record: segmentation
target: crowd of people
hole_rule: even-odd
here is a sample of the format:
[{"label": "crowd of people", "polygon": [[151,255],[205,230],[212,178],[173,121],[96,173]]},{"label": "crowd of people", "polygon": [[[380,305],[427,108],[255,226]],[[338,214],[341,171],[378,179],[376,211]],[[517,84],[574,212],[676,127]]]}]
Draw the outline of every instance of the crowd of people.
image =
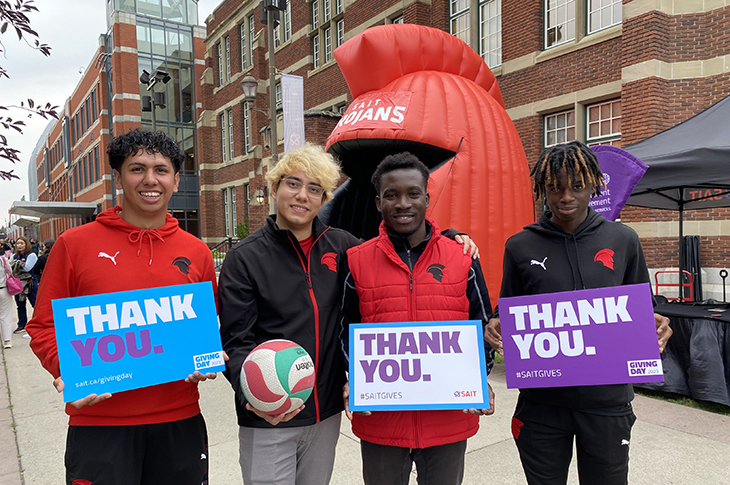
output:
[{"label": "crowd of people", "polygon": [[[319,146],[308,145],[288,153],[265,175],[277,208],[264,227],[230,249],[217,282],[211,253],[203,242],[179,228],[166,207],[177,187],[184,154],[167,134],[134,130],[113,139],[107,153],[118,190],[124,190],[123,204],[97,215],[96,221],[64,232],[41,259],[33,254],[31,241],[18,239],[10,263],[29,288],[23,292],[35,309],[27,328],[31,347],[53,379],[57,392],[63,391],[51,305],[53,299],[209,281],[216,292],[222,345],[227,358],[225,374],[234,391],[239,430],[239,461],[244,484],[326,485],[331,478],[343,410],[360,440],[363,479],[367,485],[406,485],[415,464],[419,484],[459,485],[464,479],[466,441],[479,429],[480,417],[495,413],[495,397],[490,386],[485,408],[444,411],[388,411],[351,413],[347,407],[349,388],[347,372],[347,327],[365,322],[480,320],[485,330],[484,357],[491,369],[493,353],[503,351],[498,309],[492,307],[474,242],[456,228],[442,231],[427,215],[429,169],[415,156],[404,151],[382,159],[372,177],[376,206],[383,218],[377,238],[366,242],[321,222],[317,214],[337,186],[341,173],[337,162]],[[589,208],[588,201],[605,186],[594,154],[586,145],[576,142],[546,149],[533,169],[534,193],[548,207],[540,219],[507,241],[501,297],[649,282],[648,273],[637,235],[621,224],[609,222]],[[193,372],[184,380],[112,394],[92,394],[66,405],[69,423],[65,462],[67,483],[144,484],[208,484],[207,433],[199,405],[198,383],[217,376]],[[628,441],[635,418],[631,409],[631,385],[522,389],[511,427],[529,484],[565,484],[574,445],[577,451],[580,482],[586,484],[626,484],[628,479]],[[256,345],[272,339],[291,339],[306,349],[315,363],[314,395],[297,410],[272,417],[248,403],[240,387],[241,364]],[[582,270],[596,241],[621,248],[624,258],[616,261],[610,277]],[[550,261],[557,269],[548,275],[530,271],[527,253],[534,248],[550,252]],[[665,317],[654,315],[659,350],[663,349],[672,332]],[[32,271],[36,267],[48,274],[38,290]],[[450,268],[437,279],[429,269],[435,263]],[[191,262],[186,273],[173,264],[181,255]],[[115,254],[114,260],[100,255]]]}]

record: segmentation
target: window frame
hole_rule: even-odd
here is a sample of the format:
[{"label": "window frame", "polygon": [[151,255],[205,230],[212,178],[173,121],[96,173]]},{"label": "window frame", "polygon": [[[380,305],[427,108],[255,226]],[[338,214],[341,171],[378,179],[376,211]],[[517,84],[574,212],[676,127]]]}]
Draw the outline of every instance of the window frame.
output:
[{"label": "window frame", "polygon": [[218,118],[220,126],[222,162],[226,162],[227,160],[226,156],[227,152],[226,135],[226,130],[225,121],[226,113],[220,113]]},{"label": "window frame", "polygon": [[[543,9],[543,49],[548,49],[571,42],[576,41],[576,29],[577,25],[576,12],[576,1],[584,1],[582,0],[551,0],[557,3],[556,4],[555,8],[550,9],[550,1],[545,1]],[[564,6],[569,11],[571,4],[573,12],[572,15],[572,20],[569,19],[569,13],[566,11],[566,21],[562,23],[557,23],[551,27],[549,24],[549,12],[555,11]],[[573,29],[572,38],[567,33],[564,40],[557,41],[557,35],[558,27],[565,26],[567,31],[572,21]],[[556,39],[554,43],[548,44],[549,32],[552,28],[556,28]]]},{"label": "window frame", "polygon": [[332,34],[331,27],[326,27],[328,28],[323,29],[324,39],[324,64],[330,63],[333,59],[332,50],[333,52],[332,45]]},{"label": "window frame", "polygon": [[[502,0],[479,0],[479,45],[480,55],[484,60],[488,67],[494,68],[502,65]],[[484,17],[484,11],[488,9],[490,4],[496,4],[498,29],[496,33],[489,32],[485,37],[485,31],[488,26],[489,22],[493,17],[486,19]],[[488,45],[489,41],[492,36],[496,36],[498,44],[497,51],[495,55],[498,59],[497,63],[490,65],[492,51],[488,46],[485,53],[485,40]]]},{"label": "window frame", "polygon": [[[586,0],[586,35],[590,35],[622,23],[622,10],[623,4],[622,0],[610,0],[611,4],[607,8],[601,7],[595,10],[592,10],[592,3],[597,0]],[[608,25],[600,26],[596,29],[592,29],[591,22],[591,15],[597,12],[601,12],[608,9],[611,9],[611,15],[613,18],[617,12],[618,14],[618,21],[614,17]],[[614,11],[618,6],[618,12]]]},{"label": "window frame", "polygon": [[320,43],[319,34],[317,34],[312,37],[313,55],[313,69],[318,69],[320,66],[319,58],[320,48]]},{"label": "window frame", "polygon": [[[469,0],[449,0],[449,33],[469,44],[470,44],[470,35],[471,5]],[[466,28],[458,32],[454,32],[454,22],[461,19],[465,19]],[[465,5],[462,9],[458,10],[458,5],[460,2]]]},{"label": "window frame", "polygon": [[[620,98],[613,99],[591,104],[585,106],[585,122],[586,144],[590,146],[594,146],[600,144],[606,144],[606,142],[612,142],[620,141],[622,134],[620,130],[622,115],[622,107]],[[611,133],[604,135],[600,133],[603,122],[610,122],[611,129]],[[607,105],[610,107],[610,116],[607,118],[601,118],[601,107]],[[598,119],[592,122],[590,118],[591,109],[597,109],[599,114]],[[591,126],[598,124],[599,135],[591,137],[590,132]],[[619,125],[619,131],[613,131],[614,125]],[[616,106],[618,106],[618,115],[614,116]]]},{"label": "window frame", "polygon": [[[543,116],[543,147],[545,148],[567,142],[576,140],[576,127],[575,123],[576,119],[576,111],[574,107],[569,109],[544,115]],[[552,132],[556,133],[556,140],[558,139],[557,134],[559,130],[565,130],[565,140],[549,144],[548,143],[548,133]],[[558,128],[557,125],[557,117],[563,115],[568,115],[572,113],[573,117],[573,124],[569,125],[566,118],[566,123],[564,127]],[[552,118],[556,118],[556,128],[552,130],[548,130],[548,118]],[[572,127],[573,133],[572,139],[568,135],[569,131]]]}]

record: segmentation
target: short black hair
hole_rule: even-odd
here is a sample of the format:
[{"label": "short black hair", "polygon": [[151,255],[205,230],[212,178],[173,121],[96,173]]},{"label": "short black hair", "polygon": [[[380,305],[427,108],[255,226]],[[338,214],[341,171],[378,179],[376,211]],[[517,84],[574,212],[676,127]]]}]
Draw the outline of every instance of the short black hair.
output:
[{"label": "short black hair", "polygon": [[416,169],[422,174],[424,183],[424,189],[427,189],[429,174],[429,170],[425,164],[420,161],[417,157],[409,152],[402,152],[395,154],[386,156],[377,167],[371,178],[371,181],[375,188],[378,195],[380,194],[381,179],[383,175],[389,172],[400,169]]},{"label": "short black hair", "polygon": [[159,131],[153,132],[140,129],[133,129],[133,130],[114,138],[108,146],[107,151],[110,166],[115,170],[119,172],[124,161],[128,158],[136,155],[139,151],[143,150],[150,154],[154,154],[158,153],[165,157],[169,158],[173,166],[175,174],[181,170],[186,156],[177,143],[173,139],[163,132]]},{"label": "short black hair", "polygon": [[545,196],[548,190],[559,190],[561,170],[565,170],[570,185],[581,183],[582,185],[595,187],[594,195],[600,195],[601,188],[605,188],[605,184],[600,166],[595,152],[584,144],[577,141],[551,146],[544,149],[530,174],[534,179],[533,189],[537,200]]}]

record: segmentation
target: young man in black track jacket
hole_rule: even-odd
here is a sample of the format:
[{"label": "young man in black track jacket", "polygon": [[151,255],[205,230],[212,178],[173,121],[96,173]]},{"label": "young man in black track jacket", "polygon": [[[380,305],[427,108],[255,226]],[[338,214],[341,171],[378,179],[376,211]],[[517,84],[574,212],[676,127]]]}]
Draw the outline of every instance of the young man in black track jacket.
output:
[{"label": "young man in black track jacket", "polygon": [[[589,207],[590,197],[605,187],[598,162],[593,151],[579,141],[546,148],[532,172],[537,200],[544,198],[548,208],[537,223],[529,225],[506,241],[500,297],[507,297],[635,284],[649,282],[649,274],[637,233],[620,223],[610,222]],[[586,485],[625,485],[628,480],[628,457],[631,428],[635,420],[631,405],[634,394],[631,384],[521,389],[512,424],[512,431],[529,485],[562,485],[566,483],[575,439],[580,483]],[[663,350],[672,333],[666,317],[655,314],[659,349]],[[501,353],[502,345],[498,318],[491,319],[484,338]]]}]

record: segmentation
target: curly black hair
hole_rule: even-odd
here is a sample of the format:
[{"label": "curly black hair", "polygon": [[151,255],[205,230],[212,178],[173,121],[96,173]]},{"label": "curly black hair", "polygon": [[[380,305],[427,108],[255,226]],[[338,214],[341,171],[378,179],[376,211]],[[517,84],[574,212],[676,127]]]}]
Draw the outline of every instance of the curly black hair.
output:
[{"label": "curly black hair", "polygon": [[150,154],[154,154],[158,153],[165,157],[170,159],[176,174],[182,169],[185,155],[175,140],[170,137],[161,131],[153,132],[140,129],[133,129],[133,130],[114,138],[109,145],[107,149],[108,160],[113,170],[121,171],[121,167],[126,159],[135,155],[140,151],[143,150]]},{"label": "curly black hair", "polygon": [[380,194],[381,179],[383,175],[389,172],[400,169],[415,169],[422,173],[424,184],[424,190],[428,187],[429,169],[414,155],[409,152],[402,152],[395,154],[386,156],[377,167],[370,180],[376,189],[377,194]]},{"label": "curly black hair", "polygon": [[549,190],[560,190],[560,171],[565,169],[568,179],[568,183],[572,185],[579,183],[585,187],[595,187],[593,195],[601,195],[601,189],[606,187],[597,157],[589,147],[578,141],[551,146],[544,149],[530,174],[534,179],[533,189],[537,200],[541,199]]}]

